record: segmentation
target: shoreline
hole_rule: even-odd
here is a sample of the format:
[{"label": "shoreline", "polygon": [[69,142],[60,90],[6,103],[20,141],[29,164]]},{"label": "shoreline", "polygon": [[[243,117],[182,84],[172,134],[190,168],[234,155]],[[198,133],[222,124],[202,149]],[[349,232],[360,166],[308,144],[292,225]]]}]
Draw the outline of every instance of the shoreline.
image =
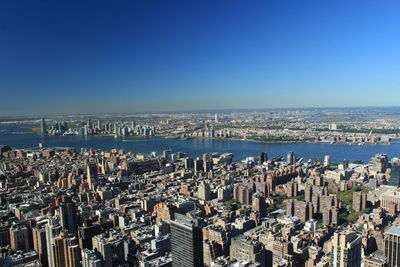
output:
[{"label": "shoreline", "polygon": [[230,138],[208,137],[186,137],[186,138],[170,136],[166,136],[165,138],[167,138],[179,140],[208,140],[237,141],[252,142],[256,143],[269,144],[319,144],[338,145],[359,146],[364,146],[364,145],[368,146],[383,145],[390,145],[395,144],[400,142],[388,142],[366,143],[361,143],[339,142],[332,143],[326,142],[322,142],[301,140],[297,141],[267,141],[250,139]]},{"label": "shoreline", "polygon": [[[159,137],[168,139],[183,140],[181,141],[190,140],[209,140],[232,141],[240,141],[256,143],[265,144],[323,144],[336,145],[359,146],[370,146],[383,145],[387,146],[400,143],[399,139],[394,139],[398,142],[389,141],[391,142],[362,143],[344,142],[321,142],[313,140],[257,140],[257,138],[241,138],[209,137],[202,137],[194,136],[184,137],[165,134],[158,134],[150,136],[139,135],[121,136],[116,137],[112,134],[96,134],[92,135],[83,136],[75,135],[49,135],[46,137],[88,137],[88,138],[97,136],[100,137],[113,137],[117,139],[125,140],[143,138],[148,138]],[[0,134],[4,133],[14,135],[25,135],[34,134],[39,135],[37,127],[26,127],[32,131],[13,131],[6,129],[1,129]]]}]

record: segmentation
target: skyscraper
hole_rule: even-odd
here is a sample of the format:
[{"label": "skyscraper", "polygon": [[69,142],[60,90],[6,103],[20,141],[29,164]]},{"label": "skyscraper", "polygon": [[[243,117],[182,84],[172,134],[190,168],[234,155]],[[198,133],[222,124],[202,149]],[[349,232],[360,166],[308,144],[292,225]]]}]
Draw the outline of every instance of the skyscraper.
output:
[{"label": "skyscraper", "polygon": [[330,155],[325,155],[324,160],[324,166],[329,167],[331,163],[331,160]]},{"label": "skyscraper", "polygon": [[390,178],[387,183],[389,185],[399,187],[400,185],[400,165],[391,164],[393,165],[391,167]]},{"label": "skyscraper", "polygon": [[56,217],[51,217],[45,227],[46,233],[47,254],[48,258],[48,263],[49,267],[53,267],[55,266],[54,257],[53,259],[54,250],[52,246],[53,240],[58,237],[62,229],[61,224],[60,226]]},{"label": "skyscraper", "polygon": [[40,123],[40,128],[42,137],[43,136],[47,134],[47,132],[45,120],[44,118],[41,118]]},{"label": "skyscraper", "polygon": [[362,237],[358,233],[346,230],[342,231],[336,231],[333,236],[331,265],[329,266],[336,267],[361,267],[361,247]]},{"label": "skyscraper", "polygon": [[38,226],[32,229],[33,248],[38,254],[38,256],[40,260],[44,266],[48,266],[47,250],[46,239],[46,232],[45,228],[41,225]]},{"label": "skyscraper", "polygon": [[58,267],[76,267],[80,266],[80,262],[81,256],[80,250],[76,236],[69,235],[67,231],[61,231],[58,237],[54,238],[52,242],[53,256],[53,266]]},{"label": "skyscraper", "polygon": [[349,161],[346,159],[344,159],[342,165],[343,165],[343,169],[346,170],[349,166]]},{"label": "skyscraper", "polygon": [[62,199],[62,203],[60,203],[59,207],[61,223],[62,229],[68,231],[68,233],[75,235],[77,234],[78,223],[77,216],[76,206],[71,197],[67,196],[63,196]]},{"label": "skyscraper", "polygon": [[172,261],[173,259],[172,266],[175,267],[203,267],[203,258],[202,227],[202,220],[195,218],[193,218],[177,213],[175,215],[175,221],[171,221],[171,239]]},{"label": "skyscraper", "polygon": [[267,153],[265,152],[260,152],[259,157],[260,159],[259,163],[262,164],[268,160],[267,155]]},{"label": "skyscraper", "polygon": [[215,123],[218,123],[218,115],[219,114],[215,113]]},{"label": "skyscraper", "polygon": [[387,258],[389,266],[400,266],[400,226],[399,224],[395,224],[387,230],[384,234],[384,253],[386,258]]},{"label": "skyscraper", "polygon": [[97,183],[97,165],[95,164],[89,164],[87,167],[87,181],[90,190],[94,190]]},{"label": "skyscraper", "polygon": [[287,163],[290,164],[294,164],[295,162],[295,155],[293,151],[289,151],[287,155]]}]

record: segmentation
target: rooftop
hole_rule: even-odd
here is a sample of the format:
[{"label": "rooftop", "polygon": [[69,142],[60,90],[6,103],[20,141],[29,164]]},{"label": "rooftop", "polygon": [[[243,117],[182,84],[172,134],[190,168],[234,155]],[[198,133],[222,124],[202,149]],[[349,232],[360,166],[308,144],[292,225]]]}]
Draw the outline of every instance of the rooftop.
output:
[{"label": "rooftop", "polygon": [[395,224],[389,228],[385,233],[396,235],[400,236],[400,224]]}]

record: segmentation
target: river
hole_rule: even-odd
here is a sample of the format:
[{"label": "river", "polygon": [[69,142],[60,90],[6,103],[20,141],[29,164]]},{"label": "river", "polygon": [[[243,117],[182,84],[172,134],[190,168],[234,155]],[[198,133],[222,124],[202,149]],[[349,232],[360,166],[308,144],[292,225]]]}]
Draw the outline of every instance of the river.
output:
[{"label": "river", "polygon": [[385,153],[391,158],[400,156],[400,143],[385,145],[381,144],[373,145],[361,145],[332,144],[310,143],[286,144],[268,144],[236,140],[200,139],[181,140],[175,139],[169,139],[162,137],[143,137],[125,138],[129,141],[125,141],[121,138],[116,138],[109,136],[47,136],[43,137],[37,134],[30,133],[26,134],[13,134],[13,132],[30,132],[31,130],[22,125],[18,125],[0,124],[0,131],[6,128],[10,132],[0,132],[0,144],[4,145],[8,145],[14,148],[32,148],[37,147],[40,142],[46,147],[73,147],[78,151],[84,148],[100,149],[104,151],[108,151],[115,148],[135,153],[143,153],[148,154],[154,151],[160,154],[166,149],[171,149],[173,153],[180,152],[184,152],[193,157],[201,156],[204,153],[217,152],[224,153],[226,152],[233,153],[235,160],[241,160],[247,157],[255,156],[262,151],[267,152],[269,158],[277,156],[286,156],[288,151],[294,151],[297,157],[301,157],[305,159],[317,158],[322,160],[325,155],[330,155],[332,161],[337,162],[341,161],[346,158],[350,161],[359,160],[366,162],[377,153]]}]

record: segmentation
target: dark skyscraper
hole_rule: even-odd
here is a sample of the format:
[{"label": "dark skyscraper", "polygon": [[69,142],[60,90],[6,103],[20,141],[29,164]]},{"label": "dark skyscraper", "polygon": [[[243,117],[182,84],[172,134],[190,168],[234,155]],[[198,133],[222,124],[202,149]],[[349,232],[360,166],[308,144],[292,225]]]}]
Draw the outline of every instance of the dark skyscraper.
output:
[{"label": "dark skyscraper", "polygon": [[60,212],[61,225],[63,230],[68,230],[69,234],[73,234],[73,235],[77,234],[78,223],[77,216],[76,206],[74,202],[72,201],[71,197],[65,196],[64,196],[62,200],[63,200],[61,204],[60,202],[59,208]]},{"label": "dark skyscraper", "polygon": [[265,152],[260,152],[259,156],[260,160],[260,164],[261,164],[267,161],[268,160],[267,155],[267,153]]},{"label": "dark skyscraper", "polygon": [[175,221],[171,221],[171,239],[172,261],[173,259],[172,266],[175,267],[197,267],[203,266],[203,255],[202,232],[201,223],[202,223],[199,219],[193,218],[180,214],[176,213]]},{"label": "dark skyscraper", "polygon": [[387,183],[389,185],[399,187],[400,185],[400,166],[392,164],[391,169],[390,178]]}]

